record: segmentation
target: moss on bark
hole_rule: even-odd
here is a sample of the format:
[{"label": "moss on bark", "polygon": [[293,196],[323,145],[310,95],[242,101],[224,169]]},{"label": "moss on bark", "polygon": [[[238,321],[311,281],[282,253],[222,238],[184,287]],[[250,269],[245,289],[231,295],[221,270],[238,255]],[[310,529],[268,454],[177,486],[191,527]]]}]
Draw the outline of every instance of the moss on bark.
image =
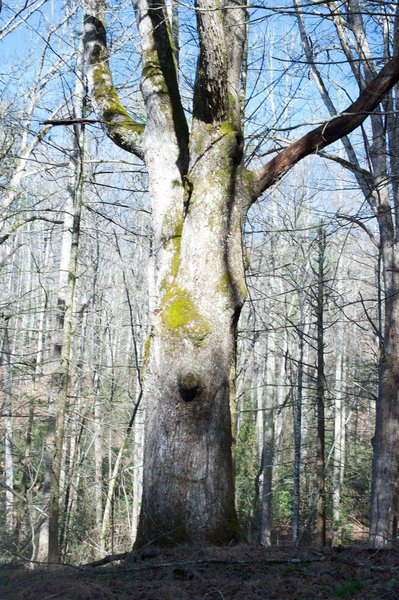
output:
[{"label": "moss on bark", "polygon": [[173,283],[166,290],[162,300],[161,313],[161,317],[163,325],[166,329],[175,334],[179,334],[187,337],[197,344],[203,341],[210,331],[210,323],[202,317],[195,302],[194,302],[190,293]]}]

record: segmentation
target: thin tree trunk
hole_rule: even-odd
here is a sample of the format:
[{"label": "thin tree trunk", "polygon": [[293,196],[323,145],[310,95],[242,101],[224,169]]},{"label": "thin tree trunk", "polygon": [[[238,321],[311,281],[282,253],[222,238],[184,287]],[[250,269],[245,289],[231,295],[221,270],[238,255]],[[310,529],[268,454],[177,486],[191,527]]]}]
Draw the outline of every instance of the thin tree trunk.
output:
[{"label": "thin tree trunk", "polygon": [[143,462],[144,440],[144,411],[139,409],[137,417],[134,423],[133,456],[133,494],[132,517],[132,544],[134,544],[136,539],[141,505],[143,476]]},{"label": "thin tree trunk", "polygon": [[[259,463],[263,460],[264,444],[264,432],[265,426],[264,413],[264,409],[266,369],[264,364],[259,362],[259,358],[255,356],[257,353],[258,344],[255,344],[254,349],[254,367],[253,374],[254,378],[252,386],[252,393],[254,398],[251,405],[255,407],[255,425],[257,441],[257,459]],[[268,349],[267,352],[266,350],[268,358]]]},{"label": "thin tree trunk", "polygon": [[[397,251],[399,214],[398,201],[398,160],[397,121],[398,87],[396,81],[387,92],[383,109],[387,111],[386,116],[378,113],[371,115],[372,140],[366,143],[366,152],[371,172],[361,169],[355,150],[347,138],[342,139],[349,162],[345,165],[352,170],[363,194],[378,222],[380,237],[379,243],[366,227],[370,238],[378,246],[383,267],[385,294],[385,322],[379,369],[379,391],[376,409],[376,426],[374,440],[369,544],[373,548],[390,547],[396,534],[399,504],[398,472],[399,468],[399,413],[396,375],[399,363],[399,343],[394,338],[399,335],[397,323],[398,267]],[[347,7],[345,3],[341,9],[334,5],[330,6],[331,15],[341,46],[360,89],[364,89],[376,80],[376,70],[362,15],[357,9],[345,14]],[[313,48],[305,31],[303,19],[297,9],[297,15],[303,46],[313,74],[330,115],[335,115],[336,111],[314,61]],[[386,64],[390,64],[391,54],[398,58],[399,46],[399,6],[396,10],[391,29],[388,19],[384,20],[384,52]],[[391,42],[385,42],[390,36]]]},{"label": "thin tree trunk", "polygon": [[74,404],[72,410],[73,417],[69,421],[68,425],[70,441],[69,449],[68,470],[65,486],[65,495],[63,513],[63,518],[60,524],[60,548],[62,558],[66,555],[68,547],[68,535],[70,524],[75,510],[79,487],[79,462],[80,450],[79,446],[84,424],[84,417],[82,413],[82,386],[84,363],[86,348],[87,323],[88,317],[87,305],[84,303],[79,312],[79,317],[81,320],[81,331],[77,353],[78,358],[76,364],[76,378],[74,386]]},{"label": "thin tree trunk", "polygon": [[135,423],[136,416],[140,406],[142,397],[141,394],[138,398],[133,410],[132,415],[126,430],[123,441],[117,455],[117,457],[112,468],[110,460],[110,474],[108,488],[106,496],[104,509],[103,513],[101,535],[101,547],[106,548],[107,544],[106,544],[112,519],[113,501],[122,459],[124,451],[134,423]]},{"label": "thin tree trunk", "polygon": [[261,527],[260,544],[266,547],[270,547],[272,543],[272,492],[273,478],[274,444],[275,433],[274,424],[275,402],[276,378],[276,355],[275,332],[269,332],[268,341],[266,371],[266,386],[262,387],[264,399],[262,415],[263,415],[263,450],[262,454],[263,470],[263,481],[261,503]]},{"label": "thin tree trunk", "polygon": [[324,404],[325,398],[324,350],[324,298],[325,294],[324,289],[325,269],[324,265],[325,257],[325,234],[324,230],[321,226],[318,233],[318,270],[316,314],[317,322],[317,372],[316,395],[317,420],[316,463],[317,493],[316,507],[317,515],[316,521],[317,535],[317,541],[323,548],[326,544],[326,507],[325,484],[325,408]]},{"label": "thin tree trunk", "polygon": [[2,367],[2,386],[4,398],[4,417],[5,421],[4,440],[4,464],[5,484],[6,488],[5,493],[5,524],[8,534],[13,538],[15,531],[15,519],[14,476],[13,439],[13,420],[12,397],[11,374],[11,362],[9,336],[9,315],[3,315],[3,323],[4,329],[0,363]]},{"label": "thin tree trunk", "polygon": [[[143,408],[142,405],[138,414],[142,417],[135,418],[133,426],[133,496],[132,517],[131,534],[133,543],[135,542],[137,534],[138,522],[141,505],[142,490],[143,470],[144,432],[144,419]],[[116,233],[114,234],[117,252],[121,262],[124,287],[129,313],[131,341],[133,345],[135,374],[134,379],[134,387],[135,393],[131,395],[136,397],[136,403],[141,404],[142,388],[142,379],[141,370],[142,358],[140,350],[142,340],[140,340],[136,329],[137,316],[134,312],[132,297],[129,287],[128,279],[125,264],[119,242]],[[151,271],[150,278],[150,296],[153,283]],[[150,263],[152,266],[153,260],[150,256]],[[113,482],[117,478],[113,476]]]},{"label": "thin tree trunk", "polygon": [[[101,539],[102,517],[103,489],[103,447],[102,424],[102,411],[100,395],[101,380],[100,371],[100,366],[98,363],[95,368],[94,379],[93,418],[94,426],[94,450],[95,480],[94,484],[95,492],[95,501],[96,529],[100,540]],[[103,554],[105,549],[101,543],[99,551]],[[98,358],[102,355],[99,351]]]},{"label": "thin tree trunk", "polygon": [[343,397],[344,387],[343,377],[344,373],[344,347],[343,324],[341,321],[338,325],[336,352],[335,389],[334,422],[334,439],[333,462],[333,478],[332,501],[333,512],[332,535],[332,547],[338,547],[342,542],[341,511],[341,498],[345,464],[345,425],[346,421],[344,399]]},{"label": "thin tree trunk", "polygon": [[294,454],[293,477],[293,504],[292,527],[292,542],[294,547],[298,546],[300,535],[301,494],[301,458],[302,436],[302,415],[303,393],[304,359],[304,334],[303,330],[304,324],[303,308],[301,299],[299,299],[299,321],[297,326],[298,342],[297,388],[294,400]]},{"label": "thin tree trunk", "polygon": [[[22,528],[26,513],[26,510],[31,511],[31,494],[28,490],[31,483],[31,466],[32,444],[32,437],[35,414],[35,401],[39,389],[41,399],[42,397],[41,389],[42,389],[43,364],[45,349],[45,345],[48,303],[48,293],[41,278],[48,268],[49,261],[50,241],[49,237],[45,236],[43,242],[43,263],[38,274],[40,286],[39,305],[39,314],[37,328],[37,339],[35,369],[33,376],[33,390],[29,400],[29,413],[25,436],[25,444],[22,474],[20,485],[20,494],[26,500],[18,502],[18,508],[16,518],[16,545],[19,550],[22,539]],[[34,558],[35,550],[33,550],[32,558]],[[35,548],[35,543],[33,543],[33,548]]]}]

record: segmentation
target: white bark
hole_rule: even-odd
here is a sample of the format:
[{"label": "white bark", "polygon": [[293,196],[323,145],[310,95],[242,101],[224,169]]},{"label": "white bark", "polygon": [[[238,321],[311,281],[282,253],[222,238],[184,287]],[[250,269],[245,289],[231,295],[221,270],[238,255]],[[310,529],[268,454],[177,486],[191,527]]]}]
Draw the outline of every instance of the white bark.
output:
[{"label": "white bark", "polygon": [[343,323],[339,323],[338,328],[336,348],[336,360],[335,379],[334,432],[333,473],[333,481],[332,500],[333,510],[332,543],[333,547],[341,545],[342,539],[341,514],[341,499],[345,465],[346,417],[346,408],[344,402],[344,338]]},{"label": "white bark", "polygon": [[132,518],[132,531],[131,535],[132,541],[134,545],[137,535],[141,505],[143,478],[143,464],[144,442],[144,411],[140,410],[137,415],[134,425],[133,460],[133,495]]},{"label": "white bark", "polygon": [[3,316],[3,324],[4,328],[1,355],[2,377],[2,385],[4,401],[3,405],[5,422],[4,441],[4,452],[5,456],[4,461],[5,487],[6,485],[5,498],[5,522],[7,531],[10,535],[14,534],[15,521],[14,496],[14,469],[13,446],[13,419],[12,398],[11,375],[11,365],[9,335],[9,316]]}]

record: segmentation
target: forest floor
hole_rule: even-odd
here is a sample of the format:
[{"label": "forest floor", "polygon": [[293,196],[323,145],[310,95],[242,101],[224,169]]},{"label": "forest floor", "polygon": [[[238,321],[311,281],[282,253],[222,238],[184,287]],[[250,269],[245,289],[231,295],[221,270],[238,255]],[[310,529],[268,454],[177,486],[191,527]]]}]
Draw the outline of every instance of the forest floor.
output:
[{"label": "forest floor", "polygon": [[294,556],[288,548],[279,547],[268,549],[257,546],[238,545],[226,548],[196,548],[180,547],[172,549],[137,553],[126,560],[96,567],[90,566],[66,566],[50,571],[39,568],[30,570],[20,563],[11,563],[0,565],[0,600],[185,600],[305,600],[347,598],[359,598],[369,600],[399,600],[399,548],[384,551],[372,552],[360,547],[346,547],[338,550],[321,552],[313,548],[303,549]]}]

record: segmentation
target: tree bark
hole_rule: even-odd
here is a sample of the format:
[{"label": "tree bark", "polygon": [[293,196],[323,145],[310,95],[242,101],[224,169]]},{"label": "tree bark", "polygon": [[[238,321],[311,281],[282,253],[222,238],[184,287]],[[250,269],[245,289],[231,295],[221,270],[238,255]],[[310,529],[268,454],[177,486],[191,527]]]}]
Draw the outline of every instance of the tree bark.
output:
[{"label": "tree bark", "polygon": [[262,415],[263,421],[263,447],[262,452],[263,474],[263,480],[261,502],[261,523],[260,542],[262,546],[269,547],[272,545],[272,498],[273,476],[274,450],[275,434],[274,421],[276,398],[276,353],[275,332],[270,332],[269,335],[267,351],[266,386],[262,389],[264,398]]}]

